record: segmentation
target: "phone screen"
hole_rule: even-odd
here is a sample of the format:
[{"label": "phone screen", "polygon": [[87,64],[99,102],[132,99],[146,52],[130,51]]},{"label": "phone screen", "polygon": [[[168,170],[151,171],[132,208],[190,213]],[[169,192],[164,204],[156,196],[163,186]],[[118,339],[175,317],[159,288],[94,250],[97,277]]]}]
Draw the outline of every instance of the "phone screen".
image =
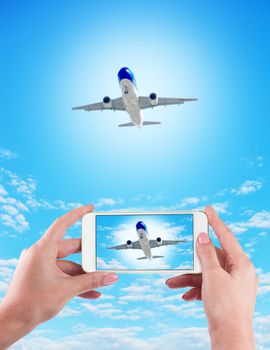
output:
[{"label": "phone screen", "polygon": [[171,270],[194,270],[194,233],[193,214],[147,214],[109,215],[96,215],[96,269],[99,270]]}]

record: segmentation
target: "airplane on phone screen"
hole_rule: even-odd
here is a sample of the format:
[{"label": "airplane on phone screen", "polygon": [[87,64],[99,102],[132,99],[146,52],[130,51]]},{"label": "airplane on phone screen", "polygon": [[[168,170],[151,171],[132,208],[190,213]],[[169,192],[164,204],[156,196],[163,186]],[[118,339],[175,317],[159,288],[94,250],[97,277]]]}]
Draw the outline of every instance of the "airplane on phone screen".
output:
[{"label": "airplane on phone screen", "polygon": [[183,104],[184,102],[197,101],[197,98],[170,98],[158,97],[156,93],[152,93],[148,96],[139,96],[138,93],[135,78],[133,73],[128,67],[122,67],[118,73],[118,78],[122,96],[115,99],[105,96],[101,102],[75,107],[71,108],[75,110],[95,111],[100,110],[126,111],[129,115],[131,122],[118,125],[121,127],[135,126],[140,127],[143,125],[148,125],[161,124],[159,121],[144,121],[142,110],[144,109],[151,108],[158,106],[177,105]]},{"label": "airplane on phone screen", "polygon": [[143,251],[145,255],[145,256],[138,258],[137,259],[137,260],[148,259],[150,260],[156,258],[162,258],[165,256],[153,255],[151,249],[153,248],[170,245],[175,245],[181,243],[187,242],[187,240],[163,240],[159,237],[158,237],[154,240],[149,239],[149,236],[147,228],[144,222],[143,221],[139,221],[136,225],[136,229],[139,239],[139,240],[133,242],[129,240],[124,244],[106,248],[109,249],[121,250],[126,249],[139,249]]}]

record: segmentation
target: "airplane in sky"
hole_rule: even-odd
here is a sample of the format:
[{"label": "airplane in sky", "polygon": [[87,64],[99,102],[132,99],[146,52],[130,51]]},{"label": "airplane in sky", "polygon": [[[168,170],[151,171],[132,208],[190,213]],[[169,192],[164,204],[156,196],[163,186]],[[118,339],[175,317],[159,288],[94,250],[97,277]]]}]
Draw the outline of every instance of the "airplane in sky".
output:
[{"label": "airplane in sky", "polygon": [[144,222],[143,221],[139,221],[136,225],[136,229],[139,239],[139,240],[133,242],[129,240],[124,244],[106,248],[109,249],[121,250],[126,249],[140,249],[144,251],[145,256],[137,258],[137,260],[148,259],[150,260],[156,258],[162,258],[165,256],[153,255],[151,249],[154,248],[169,245],[175,245],[181,243],[187,242],[187,240],[163,240],[159,237],[158,237],[154,240],[149,239],[149,236],[147,228]]},{"label": "airplane in sky", "polygon": [[106,95],[101,102],[85,105],[71,108],[75,110],[95,111],[100,110],[126,111],[129,115],[131,122],[119,125],[119,127],[124,127],[135,126],[140,127],[143,125],[148,125],[161,124],[160,122],[154,121],[144,121],[142,110],[144,109],[151,108],[158,106],[177,105],[183,104],[184,102],[197,101],[197,98],[170,98],[158,97],[156,93],[152,93],[148,96],[139,96],[138,93],[136,83],[133,72],[128,67],[122,67],[118,73],[118,78],[122,96],[116,99],[112,99]]}]

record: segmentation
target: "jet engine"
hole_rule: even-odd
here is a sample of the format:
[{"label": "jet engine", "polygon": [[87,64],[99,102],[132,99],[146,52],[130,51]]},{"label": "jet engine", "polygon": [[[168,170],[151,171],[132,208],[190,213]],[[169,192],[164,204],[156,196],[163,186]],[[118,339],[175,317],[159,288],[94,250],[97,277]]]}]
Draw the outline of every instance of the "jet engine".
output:
[{"label": "jet engine", "polygon": [[112,107],[112,102],[110,98],[111,97],[106,96],[103,98],[103,102],[104,108],[108,108],[108,109]]},{"label": "jet engine", "polygon": [[125,243],[127,244],[127,248],[132,248],[133,246],[132,242],[133,241],[129,240]]},{"label": "jet engine", "polygon": [[156,241],[158,246],[161,246],[162,244],[162,239],[159,237],[157,237]]},{"label": "jet engine", "polygon": [[156,93],[151,93],[149,96],[150,103],[152,106],[156,106],[158,103],[158,98]]}]

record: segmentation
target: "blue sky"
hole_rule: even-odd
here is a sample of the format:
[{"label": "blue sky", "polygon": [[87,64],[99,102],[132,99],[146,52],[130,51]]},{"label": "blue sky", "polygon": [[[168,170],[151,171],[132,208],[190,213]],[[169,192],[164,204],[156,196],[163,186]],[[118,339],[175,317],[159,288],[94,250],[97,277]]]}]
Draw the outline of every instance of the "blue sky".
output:
[{"label": "blue sky", "polygon": [[[52,2],[16,1],[0,2],[0,92],[1,107],[0,150],[0,290],[3,296],[21,250],[38,239],[54,218],[80,203],[94,202],[98,210],[170,210],[203,208],[205,204],[212,204],[238,237],[243,247],[254,263],[261,278],[255,318],[258,349],[269,349],[270,306],[269,233],[270,225],[269,188],[269,146],[270,36],[269,5],[268,1],[188,2],[166,1],[109,2],[65,1]],[[154,350],[163,347],[173,350],[181,343],[185,349],[205,349],[209,345],[205,320],[200,303],[187,304],[181,301],[181,292],[166,290],[163,276],[122,275],[119,284],[104,289],[104,295],[97,303],[74,299],[57,318],[40,327],[13,348],[87,349],[90,341],[93,348],[107,350],[113,341],[116,350],[124,348]],[[156,92],[158,96],[197,97],[200,101],[183,105],[145,111],[145,120],[160,120],[162,125],[142,128],[118,128],[118,124],[128,122],[127,114],[120,112],[89,113],[70,110],[72,106],[99,101],[106,95],[114,98],[120,95],[116,72],[123,66],[129,66],[135,75],[140,95]],[[69,236],[78,236],[81,228],[78,224],[69,232]]]},{"label": "blue sky", "polygon": [[[97,265],[98,269],[111,270],[127,269],[138,270],[162,270],[166,269],[193,270],[193,247],[194,243],[193,236],[193,216],[190,214],[177,215],[173,214],[160,215],[146,214],[144,215],[97,215],[96,220],[96,245]],[[110,247],[126,244],[129,239],[132,242],[138,242],[138,234],[136,228],[136,224],[141,220],[145,225],[148,238],[155,241],[159,237],[162,242],[166,240],[180,240],[185,241],[173,246],[162,246],[153,248],[151,252],[153,256],[160,256],[164,258],[149,259],[138,260],[138,258],[145,257],[144,251],[136,249],[122,250],[107,249]]]}]

